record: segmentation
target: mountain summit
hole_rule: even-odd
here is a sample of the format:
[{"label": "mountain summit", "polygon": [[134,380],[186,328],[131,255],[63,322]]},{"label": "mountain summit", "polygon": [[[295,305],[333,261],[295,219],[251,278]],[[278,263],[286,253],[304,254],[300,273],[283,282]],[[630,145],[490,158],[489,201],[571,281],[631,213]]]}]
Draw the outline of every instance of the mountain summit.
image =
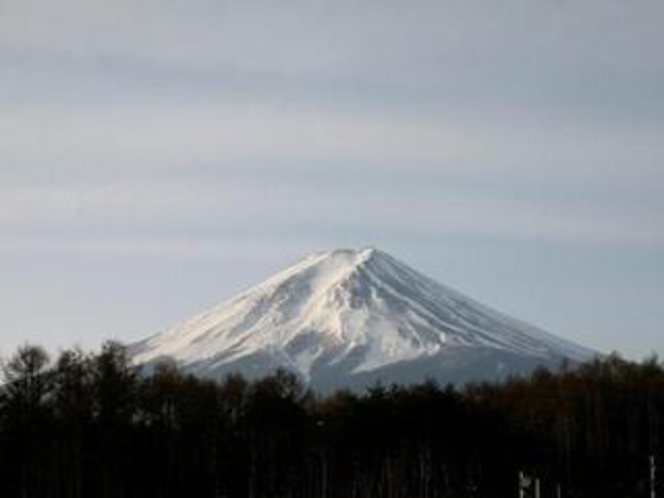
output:
[{"label": "mountain summit", "polygon": [[407,383],[433,378],[445,382],[498,379],[514,373],[527,373],[538,365],[558,366],[564,361],[578,362],[592,358],[593,352],[500,313],[430,279],[378,249],[367,248],[358,250],[339,250],[315,254],[278,273],[263,283],[188,320],[170,330],[133,345],[130,349],[136,362],[150,365],[165,359],[175,360],[188,371],[208,377],[218,377],[236,371],[253,378],[265,375],[280,367],[293,371],[317,389],[328,390],[342,387],[361,388],[377,381]]}]

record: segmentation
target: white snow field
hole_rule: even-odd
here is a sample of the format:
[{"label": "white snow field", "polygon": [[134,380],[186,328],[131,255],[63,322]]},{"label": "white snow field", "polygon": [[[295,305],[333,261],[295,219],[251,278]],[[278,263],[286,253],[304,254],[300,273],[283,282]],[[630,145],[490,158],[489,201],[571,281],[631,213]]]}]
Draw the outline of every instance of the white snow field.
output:
[{"label": "white snow field", "polygon": [[305,381],[323,390],[345,387],[362,388],[376,381],[410,383],[430,378],[445,382],[462,382],[497,379],[512,374],[527,373],[538,365],[557,367],[565,361],[576,363],[593,358],[594,352],[500,313],[430,279],[378,249],[368,248],[357,250],[344,249],[315,254],[278,273],[263,283],[172,328],[131,346],[134,361],[149,366],[167,358],[175,361],[186,370],[208,377],[218,378],[235,371],[251,378],[263,376],[280,367],[293,371]]}]

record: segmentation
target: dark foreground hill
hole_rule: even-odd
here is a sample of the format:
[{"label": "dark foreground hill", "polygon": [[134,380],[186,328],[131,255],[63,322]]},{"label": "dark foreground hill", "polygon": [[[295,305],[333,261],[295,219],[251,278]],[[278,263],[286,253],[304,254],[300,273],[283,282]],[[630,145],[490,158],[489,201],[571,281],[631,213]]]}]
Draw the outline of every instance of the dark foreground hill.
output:
[{"label": "dark foreground hill", "polygon": [[[281,371],[270,377],[250,382],[236,375],[217,383],[181,373],[173,367],[161,366],[150,376],[140,375],[121,347],[108,343],[99,355],[64,352],[52,366],[39,348],[24,347],[4,364],[4,384],[0,391],[0,494],[3,498],[48,497],[122,498],[143,497],[313,498],[516,497],[519,473],[539,481],[543,497],[634,498],[650,496],[650,460],[659,466],[663,453],[664,369],[656,360],[636,365],[614,357],[555,374],[540,369],[529,378],[498,384],[470,385],[461,390],[429,383],[407,387],[374,386],[361,395],[341,391],[324,398],[314,397],[293,374]],[[656,473],[656,492],[664,492]]]}]

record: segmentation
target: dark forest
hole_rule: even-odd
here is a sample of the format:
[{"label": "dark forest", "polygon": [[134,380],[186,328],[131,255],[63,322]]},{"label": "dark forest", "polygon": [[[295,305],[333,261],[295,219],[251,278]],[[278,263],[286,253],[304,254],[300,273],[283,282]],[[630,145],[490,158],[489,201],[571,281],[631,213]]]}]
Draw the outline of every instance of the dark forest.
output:
[{"label": "dark forest", "polygon": [[652,491],[664,493],[653,468],[662,461],[661,419],[664,408],[664,369],[656,357],[638,364],[615,355],[578,367],[552,372],[542,369],[527,378],[514,378],[500,384],[483,383],[456,388],[430,382],[408,387],[376,385],[363,393],[341,392],[322,397],[310,392],[294,375],[281,371],[256,382],[234,375],[216,382],[186,375],[170,364],[161,365],[148,375],[131,365],[124,347],[110,341],[95,355],[76,350],[62,352],[53,362],[40,347],[24,346],[2,362],[3,383],[0,389],[0,496],[4,498],[124,498],[137,497],[348,498],[519,497],[519,475],[539,484],[542,497],[627,498],[650,497]]}]

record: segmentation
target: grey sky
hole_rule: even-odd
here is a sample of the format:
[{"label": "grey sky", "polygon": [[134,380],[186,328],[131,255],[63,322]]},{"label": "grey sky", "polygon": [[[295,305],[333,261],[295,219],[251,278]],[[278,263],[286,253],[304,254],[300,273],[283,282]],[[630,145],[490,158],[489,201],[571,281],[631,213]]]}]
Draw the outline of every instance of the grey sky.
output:
[{"label": "grey sky", "polygon": [[0,300],[0,352],[31,339],[53,348],[78,343],[94,348],[105,336],[131,340],[159,330],[213,302],[228,297],[308,252],[340,246],[376,245],[443,282],[553,332],[604,351],[619,350],[637,358],[664,347],[664,149],[664,5],[659,1],[365,1],[62,1],[0,0]]}]

